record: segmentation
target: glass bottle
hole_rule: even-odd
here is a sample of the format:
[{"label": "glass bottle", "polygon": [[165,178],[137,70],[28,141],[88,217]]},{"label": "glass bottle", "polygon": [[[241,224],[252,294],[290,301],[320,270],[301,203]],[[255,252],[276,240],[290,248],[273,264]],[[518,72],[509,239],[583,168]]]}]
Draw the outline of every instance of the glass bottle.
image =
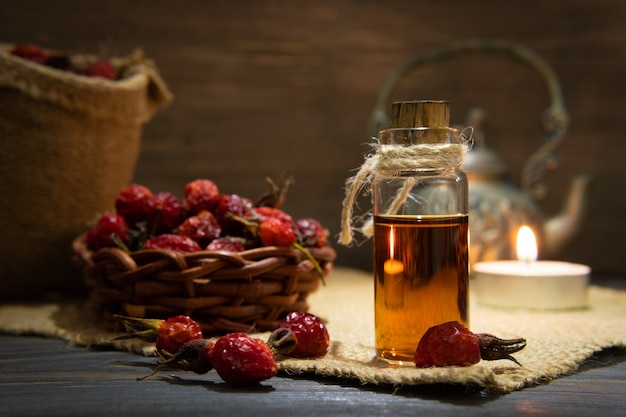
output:
[{"label": "glass bottle", "polygon": [[392,103],[392,128],[381,131],[378,138],[378,163],[372,179],[374,226],[373,234],[374,250],[376,350],[379,358],[394,364],[413,364],[413,355],[421,337],[428,328],[449,321],[458,321],[467,326],[468,322],[468,181],[461,167],[467,143],[461,130],[449,127],[449,103],[445,101],[413,101]]}]

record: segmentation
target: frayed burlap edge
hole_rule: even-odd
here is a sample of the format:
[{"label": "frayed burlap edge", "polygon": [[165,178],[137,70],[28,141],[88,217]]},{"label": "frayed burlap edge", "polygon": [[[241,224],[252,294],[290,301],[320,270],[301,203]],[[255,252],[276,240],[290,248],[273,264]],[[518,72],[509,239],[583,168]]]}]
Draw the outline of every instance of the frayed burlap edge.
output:
[{"label": "frayed burlap edge", "polygon": [[[410,367],[388,367],[376,360],[374,354],[373,319],[373,284],[370,274],[352,269],[336,268],[327,281],[327,286],[310,295],[311,312],[323,317],[327,323],[332,342],[328,354],[323,358],[312,360],[287,359],[280,362],[281,370],[290,375],[347,378],[365,384],[404,386],[413,386],[431,384],[454,384],[503,393],[508,393],[574,373],[584,361],[603,349],[613,347],[626,348],[626,332],[622,331],[626,312],[626,293],[592,286],[589,290],[589,308],[584,310],[555,312],[502,311],[480,307],[472,297],[471,316],[471,327],[474,331],[492,333],[502,337],[526,337],[528,347],[514,356],[524,365],[520,367],[509,361],[484,362],[465,368],[458,367],[421,369]],[[63,339],[80,346],[108,346],[112,348],[147,355],[154,355],[154,345],[136,340],[112,341],[117,334],[103,331],[96,316],[82,300],[34,304],[6,304],[0,307],[0,331],[12,334],[32,334]],[[257,334],[256,337],[267,338],[267,334]]]}]

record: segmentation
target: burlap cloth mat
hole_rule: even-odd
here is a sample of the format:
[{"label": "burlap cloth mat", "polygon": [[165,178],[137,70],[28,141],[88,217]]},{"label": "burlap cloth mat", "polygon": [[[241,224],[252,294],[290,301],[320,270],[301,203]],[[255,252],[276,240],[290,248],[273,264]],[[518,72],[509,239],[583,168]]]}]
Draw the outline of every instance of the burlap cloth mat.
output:
[{"label": "burlap cloth mat", "polygon": [[[457,367],[424,369],[405,367],[393,368],[382,365],[374,357],[373,302],[373,283],[370,273],[344,268],[336,268],[327,279],[327,285],[309,297],[311,312],[326,319],[331,339],[330,352],[320,360],[286,360],[281,362],[281,368],[284,372],[306,376],[330,376],[352,379],[364,384],[416,385],[431,384],[457,384],[475,388],[505,393],[542,383],[573,373],[585,360],[603,349],[611,347],[626,348],[626,292],[591,286],[589,290],[589,309],[565,312],[525,312],[488,309],[477,304],[472,296],[471,305],[471,330],[478,332],[488,332],[501,337],[525,337],[528,342],[526,349],[514,355],[524,365],[520,367],[509,361],[482,362],[466,368]],[[31,334],[60,338],[81,346],[105,346],[147,355],[153,354],[153,344],[137,341],[111,341],[115,334],[102,331],[98,319],[81,300],[30,304],[0,304],[0,331],[12,334]],[[268,335],[258,334],[264,338]]]}]

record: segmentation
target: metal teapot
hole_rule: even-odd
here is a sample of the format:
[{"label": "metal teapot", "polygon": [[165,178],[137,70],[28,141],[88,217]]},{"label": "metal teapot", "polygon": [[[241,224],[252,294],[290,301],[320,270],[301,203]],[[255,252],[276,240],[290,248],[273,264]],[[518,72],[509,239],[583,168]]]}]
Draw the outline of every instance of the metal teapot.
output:
[{"label": "metal teapot", "polygon": [[546,140],[539,149],[532,154],[523,168],[520,187],[512,183],[506,166],[496,154],[486,146],[484,128],[487,114],[480,108],[473,109],[468,116],[468,125],[473,127],[474,147],[465,157],[464,168],[469,180],[470,230],[470,263],[502,259],[516,259],[516,235],[522,225],[529,225],[537,236],[541,258],[555,257],[580,231],[586,208],[586,195],[590,178],[586,173],[573,178],[561,212],[550,218],[545,218],[537,202],[546,196],[547,189],[543,181],[547,168],[556,166],[553,151],[563,138],[569,124],[569,117],[564,107],[559,83],[553,71],[537,54],[518,44],[502,40],[473,40],[455,42],[410,60],[393,72],[385,82],[378,95],[376,107],[371,117],[369,129],[372,136],[389,125],[386,111],[388,99],[400,78],[419,65],[452,57],[460,53],[497,52],[523,62],[539,72],[545,80],[550,94],[551,104],[543,115],[543,126],[546,133]]}]

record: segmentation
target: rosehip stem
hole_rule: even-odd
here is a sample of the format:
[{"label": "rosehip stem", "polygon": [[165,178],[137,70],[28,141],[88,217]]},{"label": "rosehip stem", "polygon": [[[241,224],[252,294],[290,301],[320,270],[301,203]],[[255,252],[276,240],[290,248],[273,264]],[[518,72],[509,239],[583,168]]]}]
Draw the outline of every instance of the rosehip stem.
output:
[{"label": "rosehip stem", "polygon": [[476,335],[479,337],[481,358],[485,360],[494,360],[507,359],[516,363],[517,365],[521,366],[523,365],[510,355],[520,351],[526,347],[526,341],[524,338],[510,339],[502,339],[490,334],[481,333]]},{"label": "rosehip stem", "polygon": [[318,261],[312,256],[308,250],[298,243],[294,241],[293,246],[295,248],[304,254],[313,264],[318,273],[320,274],[323,287],[324,286],[326,286],[325,277],[324,273]]}]

